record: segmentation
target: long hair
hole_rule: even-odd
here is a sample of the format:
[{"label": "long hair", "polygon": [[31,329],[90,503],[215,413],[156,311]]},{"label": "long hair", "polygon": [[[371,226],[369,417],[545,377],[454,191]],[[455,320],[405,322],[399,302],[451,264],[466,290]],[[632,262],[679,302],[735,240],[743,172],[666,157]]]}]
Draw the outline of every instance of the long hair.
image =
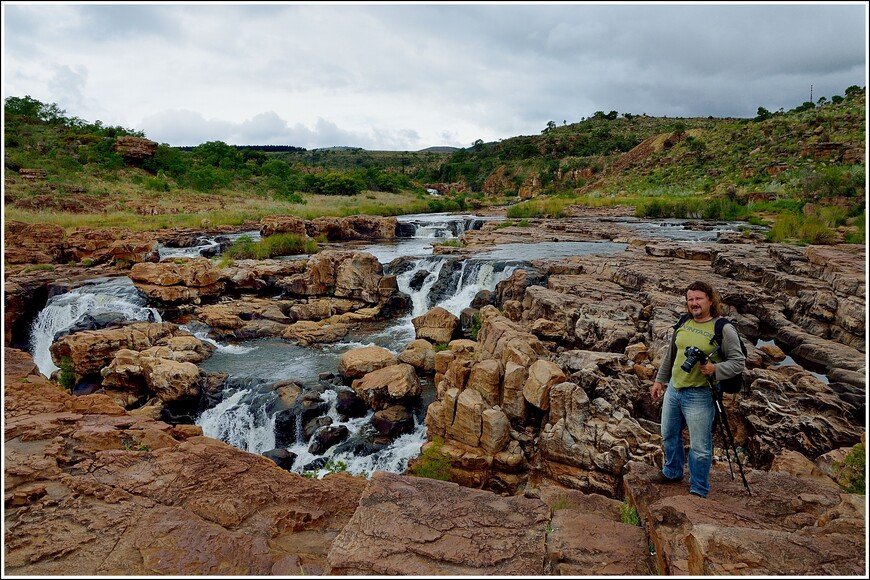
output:
[{"label": "long hair", "polygon": [[[715,318],[721,316],[722,309],[718,293],[714,290],[712,286],[702,281],[696,281],[687,286],[685,294],[689,291],[701,291],[711,300],[710,314]],[[686,307],[687,312],[691,317],[691,311],[690,311],[687,302]]]}]

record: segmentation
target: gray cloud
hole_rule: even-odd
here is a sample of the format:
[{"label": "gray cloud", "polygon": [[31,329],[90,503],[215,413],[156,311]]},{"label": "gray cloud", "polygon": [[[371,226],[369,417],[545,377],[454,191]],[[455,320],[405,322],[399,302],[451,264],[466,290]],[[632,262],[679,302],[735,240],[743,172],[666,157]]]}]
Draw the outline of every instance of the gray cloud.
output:
[{"label": "gray cloud", "polygon": [[376,149],[414,150],[435,145],[469,146],[476,138],[487,141],[540,132],[549,120],[575,122],[600,110],[674,116],[754,116],[758,107],[791,109],[808,99],[811,84],[815,99],[841,94],[848,85],[866,86],[867,7],[864,3],[816,4],[342,4],[195,5],[157,4],[4,4],[4,97],[31,95],[81,118],[143,130],[150,138],[175,145],[193,145],[212,140],[243,144],[287,144],[310,148],[347,145]]}]

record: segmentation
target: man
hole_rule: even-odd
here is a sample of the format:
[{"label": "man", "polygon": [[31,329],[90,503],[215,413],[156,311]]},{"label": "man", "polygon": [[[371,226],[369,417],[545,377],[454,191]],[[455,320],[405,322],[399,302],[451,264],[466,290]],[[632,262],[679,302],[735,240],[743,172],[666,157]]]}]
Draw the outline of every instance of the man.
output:
[{"label": "man", "polygon": [[[686,305],[689,318],[674,332],[650,391],[653,401],[664,397],[662,405],[661,432],[665,459],[663,469],[652,478],[655,483],[677,483],[683,479],[685,462],[683,429],[688,426],[690,443],[688,462],[691,494],[705,498],[710,491],[709,474],[712,461],[712,430],[715,417],[715,408],[708,378],[715,382],[735,376],[744,370],[745,358],[740,346],[740,339],[734,326],[729,324],[724,325],[721,349],[713,340],[716,319],[722,315],[718,295],[710,285],[697,280],[686,289]],[[688,372],[682,368],[687,359],[686,347],[696,347],[709,357],[705,362],[696,362]]]}]

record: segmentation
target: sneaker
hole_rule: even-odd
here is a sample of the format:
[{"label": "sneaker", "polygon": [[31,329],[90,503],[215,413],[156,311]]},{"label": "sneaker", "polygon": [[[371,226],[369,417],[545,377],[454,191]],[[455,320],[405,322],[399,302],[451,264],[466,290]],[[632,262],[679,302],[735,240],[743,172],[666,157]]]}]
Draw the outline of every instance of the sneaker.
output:
[{"label": "sneaker", "polygon": [[706,498],[706,496],[699,493],[695,491],[690,491],[690,495],[692,495],[701,498]]},{"label": "sneaker", "polygon": [[677,483],[682,481],[683,477],[673,478],[667,477],[663,472],[659,471],[649,479],[652,483],[663,484]]}]

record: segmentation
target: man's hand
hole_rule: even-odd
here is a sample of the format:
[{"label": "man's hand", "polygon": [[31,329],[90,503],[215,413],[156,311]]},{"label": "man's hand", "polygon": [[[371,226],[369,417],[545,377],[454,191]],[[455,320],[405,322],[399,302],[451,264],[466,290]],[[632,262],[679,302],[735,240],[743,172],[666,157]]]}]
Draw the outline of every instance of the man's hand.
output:
[{"label": "man's hand", "polygon": [[715,368],[716,368],[714,363],[708,361],[702,365],[699,366],[700,372],[706,376],[715,376]]},{"label": "man's hand", "polygon": [[663,397],[665,388],[661,382],[655,381],[652,386],[650,390],[651,399],[655,400],[659,399]]}]

